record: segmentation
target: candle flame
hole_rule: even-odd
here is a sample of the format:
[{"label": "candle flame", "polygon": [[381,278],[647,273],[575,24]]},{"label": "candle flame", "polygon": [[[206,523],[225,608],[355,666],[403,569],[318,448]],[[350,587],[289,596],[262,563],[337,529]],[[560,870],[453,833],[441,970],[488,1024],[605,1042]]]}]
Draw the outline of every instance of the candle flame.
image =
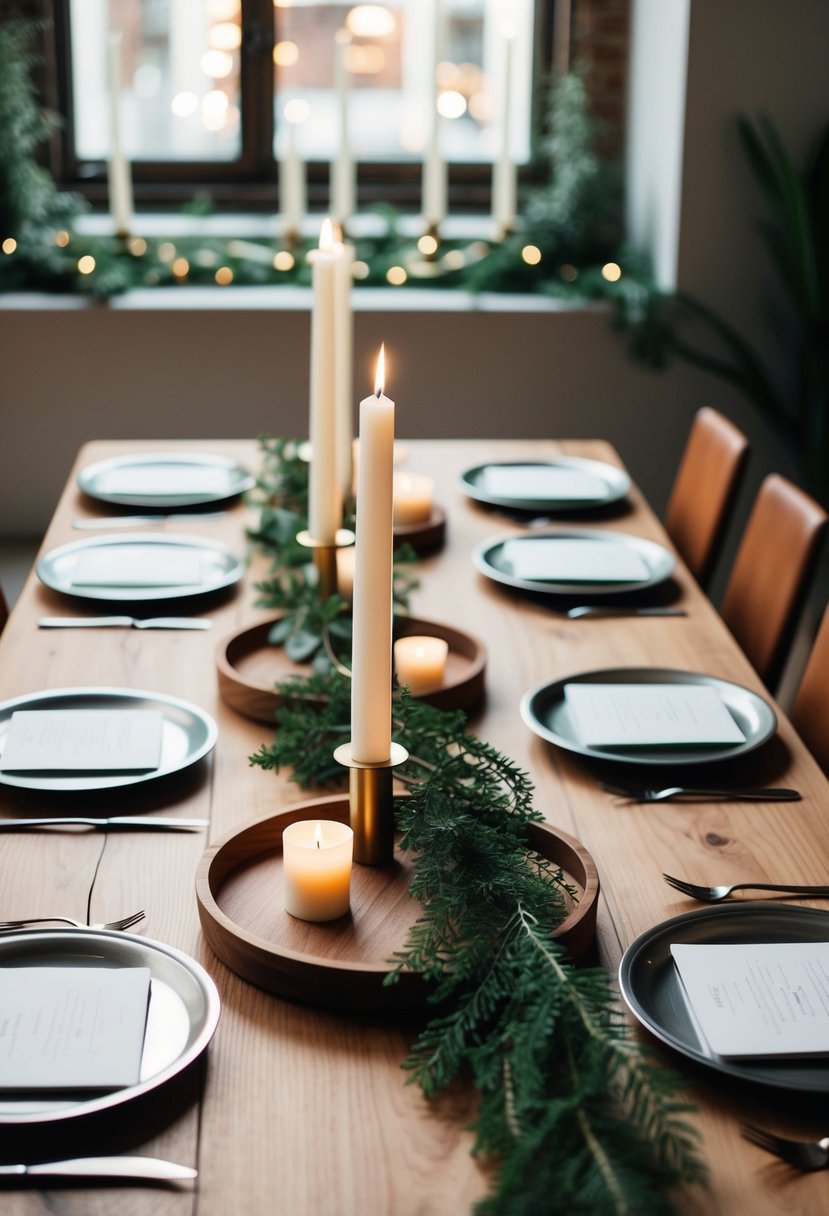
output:
[{"label": "candle flame", "polygon": [[381,346],[377,362],[375,381],[375,393],[378,398],[383,394],[385,385],[385,365],[384,342]]},{"label": "candle flame", "polygon": [[324,842],[321,825],[322,824],[318,821],[315,828],[314,837],[315,845],[317,849],[321,848]]},{"label": "candle flame", "polygon": [[319,244],[320,251],[330,252],[333,247],[333,228],[332,223],[329,217],[325,217],[322,223]]}]

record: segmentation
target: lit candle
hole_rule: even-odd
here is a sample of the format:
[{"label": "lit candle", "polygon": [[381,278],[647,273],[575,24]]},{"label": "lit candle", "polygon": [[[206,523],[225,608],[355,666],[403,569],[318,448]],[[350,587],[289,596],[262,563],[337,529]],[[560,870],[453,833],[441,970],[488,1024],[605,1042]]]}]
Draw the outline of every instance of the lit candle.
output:
[{"label": "lit candle", "polygon": [[348,99],[349,87],[347,58],[351,40],[349,32],[343,29],[338,32],[335,38],[335,68],[334,79],[339,119],[339,133],[337,147],[330,168],[330,205],[332,216],[344,226],[355,210],[355,168],[350,147],[348,119]]},{"label": "lit candle", "polygon": [[309,111],[308,103],[301,99],[293,99],[285,105],[283,112],[286,126],[286,135],[285,144],[279,166],[279,187],[283,234],[295,236],[299,234],[302,222],[307,210],[305,167],[297,149],[296,127],[307,119]]},{"label": "lit candle", "polygon": [[412,635],[398,639],[394,644],[394,661],[398,682],[403,686],[407,686],[413,695],[429,689],[440,687],[443,681],[448,652],[448,642],[443,639],[427,636]]},{"label": "lit candle", "polygon": [[512,68],[515,28],[511,23],[505,22],[501,27],[503,46],[503,72],[501,84],[501,99],[498,108],[500,119],[500,142],[498,154],[493,164],[492,197],[493,218],[499,231],[503,233],[513,230],[516,213],[516,168],[511,151],[511,120]]},{"label": "lit candle", "polygon": [[335,395],[337,476],[342,497],[346,498],[352,493],[353,475],[353,401],[352,392],[353,370],[353,317],[351,301],[351,291],[355,253],[354,246],[346,242],[341,245],[341,255],[337,266],[335,316]]},{"label": "lit candle", "polygon": [[395,524],[410,524],[427,521],[431,518],[434,483],[433,479],[425,475],[403,473],[395,475],[393,482],[393,516]]},{"label": "lit candle", "polygon": [[437,227],[445,217],[447,206],[447,168],[440,149],[440,115],[437,107],[438,97],[438,67],[440,60],[442,33],[440,0],[433,0],[433,35],[430,89],[427,104],[427,135],[425,156],[423,165],[422,198],[423,217],[427,226]]},{"label": "lit candle", "polygon": [[391,717],[392,543],[392,483],[395,404],[384,395],[384,350],[382,346],[378,360],[375,393],[360,402],[360,455],[357,496],[355,572],[354,576],[351,704],[351,749],[353,761],[365,764],[381,764],[389,761],[391,749]]},{"label": "lit candle", "polygon": [[329,921],[344,915],[349,911],[349,889],[352,865],[353,833],[350,827],[337,821],[323,821],[301,820],[286,826],[282,833],[284,907],[291,916],[308,921]]},{"label": "lit candle", "polygon": [[311,328],[310,405],[309,433],[311,448],[309,479],[309,532],[312,540],[332,545],[342,521],[342,498],[337,478],[335,410],[336,396],[335,343],[335,314],[337,267],[341,246],[334,246],[331,222],[326,218],[323,223],[318,250],[311,252],[313,292]]},{"label": "lit candle", "polygon": [[122,33],[112,31],[109,36],[109,92],[110,114],[110,151],[108,163],[108,184],[109,206],[117,235],[124,236],[129,234],[132,222],[133,203],[130,165],[124,153],[122,143],[120,106]]}]

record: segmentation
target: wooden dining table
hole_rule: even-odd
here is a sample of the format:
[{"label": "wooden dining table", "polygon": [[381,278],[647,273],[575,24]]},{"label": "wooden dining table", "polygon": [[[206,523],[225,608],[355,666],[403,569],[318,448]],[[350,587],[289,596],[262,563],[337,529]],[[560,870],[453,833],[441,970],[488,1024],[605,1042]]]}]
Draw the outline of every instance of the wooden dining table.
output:
[{"label": "wooden dining table", "polygon": [[[95,1119],[0,1130],[0,1155],[5,1161],[72,1153],[131,1152],[166,1157],[199,1169],[194,1187],[17,1185],[1,1194],[2,1212],[18,1216],[49,1210],[67,1216],[183,1216],[271,1216],[459,1216],[487,1192],[487,1173],[470,1153],[474,1093],[461,1087],[429,1103],[401,1069],[415,1031],[390,1019],[361,1019],[280,999],[235,974],[214,956],[201,931],[194,886],[204,850],[246,824],[311,796],[284,773],[265,772],[248,763],[272,729],[237,713],[220,696],[215,658],[224,638],[270,615],[256,604],[255,584],[267,572],[267,560],[245,538],[257,508],[235,499],[218,517],[194,515],[152,525],[155,535],[191,535],[222,542],[249,559],[241,584],[194,607],[213,624],[207,632],[38,629],[40,615],[90,615],[89,605],[48,588],[32,572],[0,640],[0,697],[3,701],[47,689],[86,687],[140,689],[187,699],[214,717],[219,737],[211,756],[177,777],[79,798],[0,785],[0,816],[59,814],[157,814],[205,817],[210,827],[197,832],[45,830],[0,833],[0,918],[60,914],[97,922],[146,908],[142,933],[194,957],[215,980],[223,1004],[218,1029],[203,1059],[183,1078]],[[678,558],[672,579],[653,594],[688,611],[686,616],[568,619],[555,611],[555,599],[505,587],[477,572],[471,554],[484,539],[526,534],[520,522],[466,496],[460,474],[481,462],[578,456],[622,466],[618,453],[602,441],[400,440],[406,469],[435,477],[435,499],[447,516],[445,545],[418,562],[413,614],[471,632],[486,645],[485,698],[471,713],[468,727],[530,773],[544,819],[579,840],[594,858],[602,882],[593,958],[614,971],[626,946],[650,927],[699,906],[665,885],[663,871],[706,883],[746,880],[824,883],[829,869],[829,783],[779,708],[775,737],[748,756],[711,769],[733,784],[792,786],[803,798],[787,803],[720,801],[650,805],[625,801],[599,788],[604,769],[537,736],[522,721],[518,706],[527,689],[574,674],[621,666],[681,669],[731,680],[773,701],[710,603]],[[807,1138],[829,1133],[829,1115],[821,1098],[738,1082],[681,1057],[634,1024],[633,1033],[679,1076],[709,1173],[709,1185],[680,1187],[673,1198],[678,1213],[818,1213],[828,1210],[824,1175],[799,1175],[741,1139],[741,1118]],[[254,471],[261,459],[254,440],[151,442],[88,442],[79,453],[43,542],[42,552],[96,533],[73,531],[73,521],[118,513],[77,489],[78,469],[106,458],[150,451],[185,451],[230,457]],[[672,548],[658,519],[634,484],[623,501],[598,513],[557,520],[568,526],[635,535]]]}]

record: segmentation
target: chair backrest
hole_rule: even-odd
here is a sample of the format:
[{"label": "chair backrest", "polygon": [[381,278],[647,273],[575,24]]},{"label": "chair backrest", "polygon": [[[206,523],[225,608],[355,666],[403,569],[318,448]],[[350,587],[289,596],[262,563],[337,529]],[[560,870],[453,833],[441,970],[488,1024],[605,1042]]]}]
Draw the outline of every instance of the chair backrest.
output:
[{"label": "chair backrest", "polygon": [[702,407],[695,416],[677,472],[665,514],[665,526],[676,547],[701,586],[707,585],[722,545],[725,529],[747,462],[749,444],[745,435],[721,413],[709,407]]},{"label": "chair backrest", "polygon": [[722,616],[753,665],[769,687],[774,688],[780,676],[817,559],[821,540],[827,524],[827,514],[819,504],[783,476],[771,474],[763,481],[747,522],[723,596]]},{"label": "chair backrest", "polygon": [[2,632],[8,618],[9,613],[6,599],[2,587],[0,587],[0,632]]},{"label": "chair backrest", "polygon": [[790,718],[797,731],[825,772],[829,775],[829,606],[827,606],[817,633],[790,712]]}]

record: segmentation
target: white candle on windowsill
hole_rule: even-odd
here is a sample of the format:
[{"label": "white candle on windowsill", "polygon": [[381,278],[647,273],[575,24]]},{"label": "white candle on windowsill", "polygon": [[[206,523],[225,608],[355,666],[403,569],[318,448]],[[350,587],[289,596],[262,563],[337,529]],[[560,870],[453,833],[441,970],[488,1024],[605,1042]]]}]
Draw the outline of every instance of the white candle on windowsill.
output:
[{"label": "white candle on windowsill", "polygon": [[432,56],[430,66],[430,84],[427,100],[427,119],[426,142],[422,182],[422,204],[423,218],[427,227],[438,227],[445,217],[447,208],[447,168],[440,145],[440,116],[438,108],[438,71],[442,41],[442,17],[440,0],[433,0],[433,29]]},{"label": "white candle on windowsill", "polygon": [[286,129],[285,143],[279,165],[280,208],[283,234],[295,236],[299,234],[307,209],[305,166],[297,147],[297,127],[308,118],[309,108],[307,102],[297,97],[286,104],[283,113]]},{"label": "white candle on windowsill", "polygon": [[393,516],[395,525],[405,525],[431,520],[434,483],[433,478],[418,474],[401,473],[394,476],[393,485]]},{"label": "white candle on windowsill", "polygon": [[336,465],[341,496],[344,500],[352,494],[353,476],[353,317],[351,295],[355,254],[354,246],[347,242],[340,246],[341,254],[337,267],[335,314],[335,405],[336,427]]},{"label": "white candle on windowsill", "polygon": [[355,167],[350,145],[349,118],[349,73],[347,60],[352,38],[346,29],[338,30],[335,39],[335,60],[334,83],[339,122],[338,139],[334,157],[330,167],[330,209],[333,218],[344,226],[356,210],[356,192]]},{"label": "white candle on windowsill", "polygon": [[501,84],[500,102],[497,108],[500,126],[500,140],[498,153],[493,165],[492,192],[493,219],[499,232],[504,233],[511,231],[515,226],[517,189],[516,178],[516,166],[512,156],[511,136],[512,67],[514,48],[515,26],[505,21],[501,27],[503,50],[503,72]]},{"label": "white candle on windowsill", "polygon": [[316,922],[336,919],[349,912],[349,893],[352,865],[353,833],[350,827],[338,821],[301,820],[286,826],[282,833],[284,907],[289,914],[299,919]]},{"label": "white candle on windowsill", "polygon": [[123,148],[121,124],[121,61],[123,36],[120,32],[111,32],[108,40],[109,72],[110,147],[108,163],[108,184],[109,206],[116,234],[120,236],[129,236],[133,215],[133,206],[131,170]]},{"label": "white candle on windowsill", "polygon": [[353,619],[351,702],[351,752],[353,760],[361,764],[383,764],[389,761],[391,750],[392,563],[393,530],[392,525],[392,487],[395,405],[384,393],[384,350],[381,346],[374,393],[360,403],[360,454],[357,495]]},{"label": "white candle on windowsill", "polygon": [[446,640],[429,636],[410,635],[399,639],[394,644],[394,661],[397,678],[400,686],[408,686],[411,693],[415,695],[427,690],[440,687],[443,683],[448,651],[448,644]]},{"label": "white candle on windowsill", "polygon": [[342,496],[337,476],[335,408],[336,400],[335,317],[338,264],[342,247],[334,243],[330,220],[326,218],[323,222],[318,250],[311,252],[313,296],[312,301],[309,430],[311,453],[309,475],[309,513],[308,528],[312,541],[333,544],[342,521]]}]

